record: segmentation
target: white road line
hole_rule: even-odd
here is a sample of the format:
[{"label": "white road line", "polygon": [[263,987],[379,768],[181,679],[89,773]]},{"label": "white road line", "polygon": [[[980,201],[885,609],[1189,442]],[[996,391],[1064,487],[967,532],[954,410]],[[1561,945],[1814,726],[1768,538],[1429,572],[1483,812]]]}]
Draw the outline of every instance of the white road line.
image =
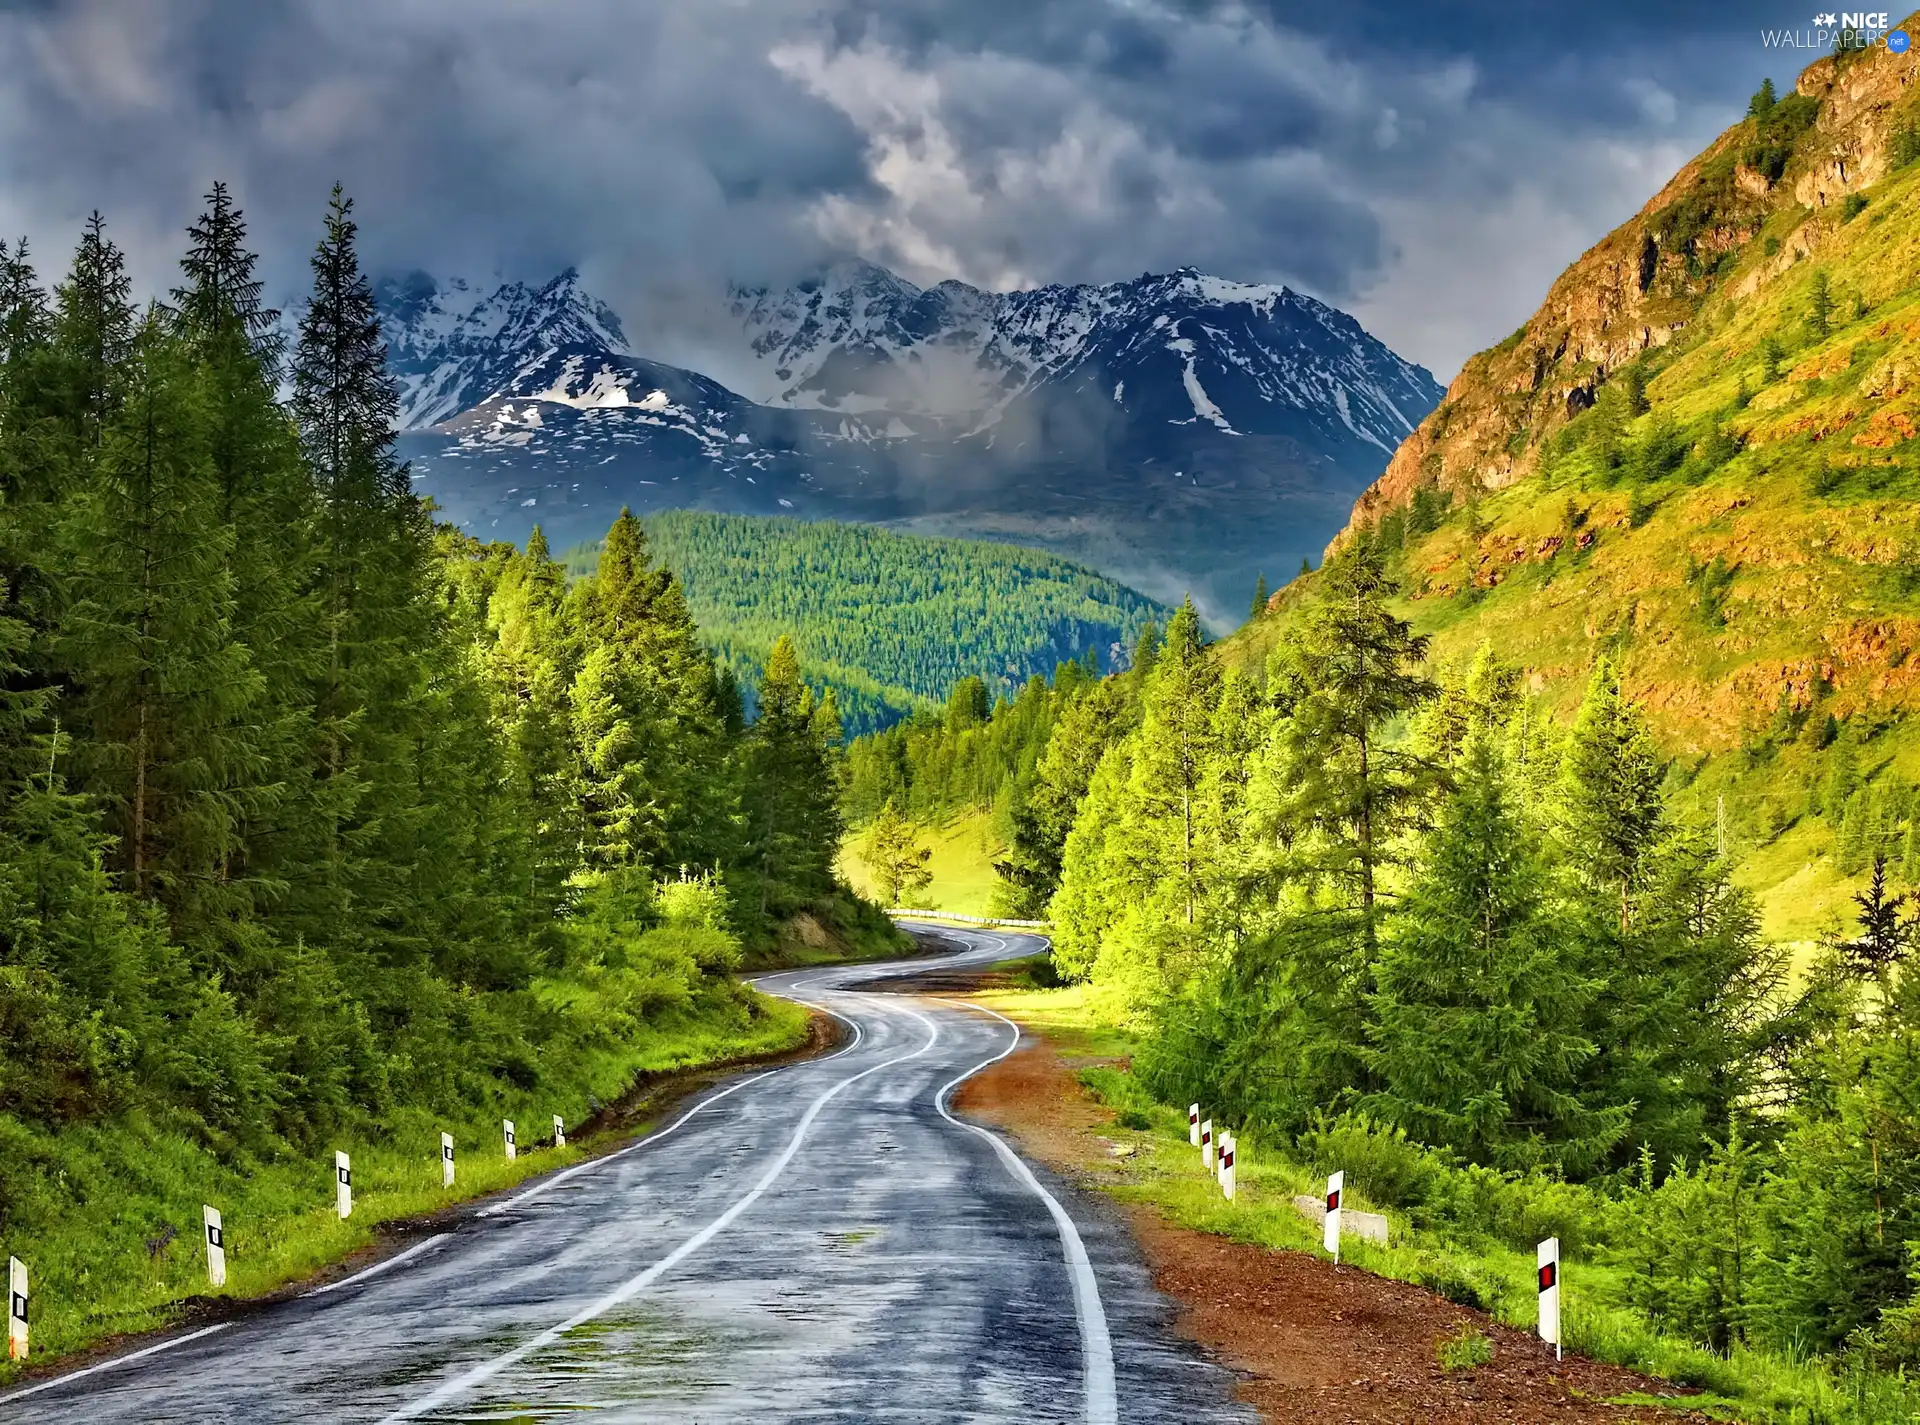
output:
[{"label": "white road line", "polygon": [[1087,1425],[1112,1425],[1117,1419],[1117,1392],[1110,1334],[1089,1257],[1070,1215],[1036,1178],[1028,1166],[997,1134],[954,1117],[945,1104],[952,1091],[969,1078],[1011,1055],[1019,1045],[1020,1028],[1006,1017],[982,1006],[937,1000],[955,1007],[977,1010],[1003,1022],[1015,1031],[1009,1047],[951,1081],[936,1094],[936,1107],[944,1119],[989,1141],[1012,1174],[1043,1201],[1058,1227],[1072,1280],[1076,1313],[1082,1339]]},{"label": "white road line", "polygon": [[[668,1127],[639,1140],[625,1148],[587,1161],[553,1175],[514,1197],[482,1209],[474,1215],[481,1218],[491,1217],[539,1197],[572,1178],[641,1150],[671,1135],[691,1119],[709,1107],[743,1088],[781,1071],[776,1069],[747,1078],[705,1099]],[[842,1049],[811,1063],[825,1063],[858,1047],[863,1037],[860,1025],[835,1014],[856,1031],[853,1041]],[[818,1006],[796,1001],[824,1013],[833,1013]]]},{"label": "white road line", "polygon": [[348,1277],[325,1285],[303,1294],[303,1298],[318,1297],[350,1286],[386,1271],[448,1240],[451,1234],[441,1233],[432,1236],[397,1254]]},{"label": "white road line", "polygon": [[756,1184],[726,1211],[663,1258],[568,1319],[533,1336],[514,1349],[474,1367],[383,1418],[382,1425],[413,1419],[473,1389],[521,1360],[629,1300],[709,1242],[756,1202],[775,1182],[794,1158],[814,1120],[834,1097],[866,1077],[929,1052],[938,1043],[938,1024],[925,1021],[930,1031],[927,1042],[914,1051],[890,1058],[837,1082],[813,1100],[783,1151]]},{"label": "white road line", "polygon": [[80,1379],[120,1367],[228,1329],[234,1323],[222,1322],[125,1355],[56,1377],[45,1382],[0,1396],[0,1403],[6,1403],[26,1398],[44,1391],[60,1388]]}]

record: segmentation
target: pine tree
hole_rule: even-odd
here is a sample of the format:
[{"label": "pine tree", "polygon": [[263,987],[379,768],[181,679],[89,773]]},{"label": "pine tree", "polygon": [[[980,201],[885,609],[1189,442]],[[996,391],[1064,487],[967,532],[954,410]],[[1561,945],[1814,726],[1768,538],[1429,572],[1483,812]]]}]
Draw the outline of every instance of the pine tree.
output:
[{"label": "pine tree", "polygon": [[1266,613],[1270,595],[1264,572],[1260,572],[1257,578],[1249,618],[1256,621]]},{"label": "pine tree", "polygon": [[95,479],[85,498],[72,507],[65,539],[79,572],[60,638],[61,660],[72,669],[86,736],[87,786],[104,800],[117,841],[115,861],[129,890],[165,905],[179,934],[202,939],[231,911],[235,889],[224,873],[237,844],[236,786],[246,781],[249,713],[259,694],[259,677],[232,631],[234,584],[226,566],[234,534],[220,521],[218,486],[209,447],[204,383],[185,350],[154,318],[139,333],[111,415],[104,425]]},{"label": "pine tree", "polygon": [[1824,340],[1831,332],[1833,303],[1830,281],[1827,271],[1823,268],[1815,271],[1812,277],[1808,305],[1807,327],[1810,337],[1816,341]]},{"label": "pine tree", "polygon": [[1624,936],[1602,924],[1577,934],[1578,915],[1568,915],[1570,948],[1586,945],[1593,975],[1606,986],[1592,1009],[1588,1033],[1600,1050],[1582,1073],[1582,1082],[1595,1102],[1632,1105],[1632,1126],[1625,1143],[1646,1146],[1664,1164],[1698,1156],[1735,1112],[1743,1111],[1765,1084],[1787,964],[1785,955],[1761,939],[1759,915],[1750,896],[1732,882],[1732,869],[1707,833],[1675,827],[1644,854],[1630,931]]},{"label": "pine tree", "polygon": [[1659,835],[1662,812],[1660,784],[1664,769],[1640,712],[1623,693],[1618,672],[1606,658],[1597,662],[1566,748],[1560,806],[1573,860],[1594,890],[1612,893],[1622,931],[1631,923],[1632,892],[1638,881],[1643,856]]},{"label": "pine tree", "polygon": [[651,557],[643,526],[624,508],[605,539],[595,576],[583,589],[582,620],[589,636],[614,653],[613,685],[632,739],[629,774],[637,788],[635,805],[646,809],[629,854],[636,864],[650,864],[663,873],[682,863],[711,865],[734,854],[734,810],[713,663],[702,648],[679,582]]},{"label": "pine tree", "polygon": [[761,915],[781,918],[833,889],[832,859],[841,833],[835,761],[837,728],[801,678],[798,654],[791,640],[783,636],[773,646],[759,687],[758,714],[749,732],[746,791],[747,824],[746,863],[757,880]]},{"label": "pine tree", "polygon": [[280,350],[276,313],[262,308],[255,256],[245,245],[245,223],[220,183],[215,184],[204,215],[189,230],[190,246],[181,263],[184,284],[174,290],[179,328],[199,361],[205,390],[209,455],[218,487],[217,520],[230,529],[224,566],[233,590],[231,628],[259,679],[257,693],[243,714],[248,746],[232,762],[228,789],[238,826],[221,873],[226,882],[253,901],[268,898],[324,851],[322,817],[303,789],[311,785],[310,762],[314,741],[310,696],[322,670],[323,630],[313,543],[314,493],[294,431],[273,387]]},{"label": "pine tree", "polygon": [[98,447],[105,423],[117,402],[118,375],[131,353],[136,327],[136,312],[130,296],[131,286],[121,250],[105,236],[105,222],[98,211],[90,215],[67,280],[56,289],[55,326],[65,392],[63,404],[73,433],[84,447]]},{"label": "pine tree", "polygon": [[1776,101],[1775,85],[1771,79],[1767,77],[1751,99],[1747,112],[1749,117],[1764,117],[1774,108]]},{"label": "pine tree", "polygon": [[1855,974],[1878,983],[1884,1001],[1891,998],[1894,972],[1908,958],[1920,928],[1913,915],[1904,913],[1912,897],[1906,894],[1890,894],[1887,885],[1887,863],[1884,856],[1874,855],[1868,886],[1853,897],[1859,909],[1859,935],[1840,944],[1841,961]]},{"label": "pine tree", "polygon": [[899,813],[892,801],[888,800],[875,820],[862,844],[861,859],[869,869],[885,904],[889,906],[901,906],[903,896],[921,890],[931,883],[932,876],[927,866],[932,850],[919,845],[916,828]]},{"label": "pine tree", "polygon": [[1203,645],[1197,612],[1189,598],[1173,616],[1142,695],[1142,718],[1131,767],[1131,830],[1146,843],[1139,853],[1155,888],[1170,894],[1184,926],[1192,929],[1200,918],[1206,849],[1201,838],[1199,796],[1205,770],[1215,753],[1212,722],[1219,689],[1219,669]]},{"label": "pine tree", "polygon": [[991,704],[985,682],[977,676],[968,676],[955,683],[949,694],[946,716],[948,730],[957,732],[984,725],[991,717]]},{"label": "pine tree", "polygon": [[1149,620],[1141,629],[1137,637],[1128,668],[1137,683],[1142,682],[1150,675],[1161,645],[1160,631],[1154,623]]},{"label": "pine tree", "polygon": [[172,293],[183,329],[202,342],[231,336],[245,345],[262,373],[272,379],[284,344],[278,333],[279,312],[263,305],[264,283],[255,275],[256,255],[246,247],[246,226],[241,212],[233,204],[225,183],[216,181],[206,197],[206,212],[189,228],[190,247],[180,263],[187,282]]},{"label": "pine tree", "polygon": [[1577,1093],[1579,1069],[1595,1052],[1582,1027],[1598,986],[1565,951],[1547,874],[1507,791],[1504,768],[1490,738],[1479,736],[1469,743],[1459,781],[1430,837],[1403,915],[1380,961],[1366,1058],[1382,1085],[1367,1105],[1423,1142],[1452,1148],[1473,1161],[1517,1171],[1542,1165],[1577,1171],[1597,1165],[1625,1130],[1628,1109],[1585,1104]]},{"label": "pine tree", "polygon": [[1846,798],[1836,841],[1836,861],[1843,874],[1854,875],[1866,867],[1872,854],[1872,795],[1868,788],[1857,788]]},{"label": "pine tree", "polygon": [[[29,353],[43,346],[49,337],[51,318],[30,257],[26,239],[22,238],[10,252],[5,241],[0,241],[0,371],[12,368]],[[12,390],[12,378],[6,389]]]},{"label": "pine tree", "polygon": [[1357,541],[1324,566],[1317,594],[1290,641],[1277,652],[1270,678],[1282,714],[1277,816],[1314,838],[1304,846],[1302,868],[1341,887],[1364,957],[1370,960],[1377,941],[1381,871],[1397,859],[1396,837],[1415,822],[1436,781],[1437,770],[1414,750],[1394,744],[1386,728],[1430,700],[1438,688],[1421,670],[1428,640],[1386,609],[1389,581],[1379,551]]},{"label": "pine tree", "polygon": [[398,387],[388,370],[371,286],[360,265],[352,203],[336,185],[311,265],[315,286],[302,318],[293,368],[292,413],[318,489],[315,552],[323,643],[313,701],[319,770],[311,794],[324,833],[310,870],[314,896],[302,895],[310,938],[325,943],[343,926],[376,927],[388,958],[418,959],[432,938],[420,914],[456,895],[458,886],[423,884],[413,878],[429,813],[420,755],[424,692],[419,654],[441,645],[435,612],[424,596],[430,552],[427,523],[393,447]]},{"label": "pine tree", "polygon": [[1851,799],[1860,786],[1860,756],[1861,738],[1859,724],[1850,718],[1845,724],[1834,724],[1829,716],[1828,726],[1835,728],[1824,744],[1831,747],[1827,760],[1827,774],[1820,791],[1819,808],[1837,831]]}]

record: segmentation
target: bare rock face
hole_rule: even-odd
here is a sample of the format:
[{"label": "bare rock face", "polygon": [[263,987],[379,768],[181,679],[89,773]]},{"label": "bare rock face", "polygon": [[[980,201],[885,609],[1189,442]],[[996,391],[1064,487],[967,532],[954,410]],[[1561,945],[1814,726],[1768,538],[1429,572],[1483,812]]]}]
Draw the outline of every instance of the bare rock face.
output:
[{"label": "bare rock face", "polygon": [[1355,503],[1347,532],[1373,522],[1424,483],[1463,492],[1502,488],[1536,469],[1544,440],[1593,403],[1607,379],[1640,353],[1671,341],[1715,289],[1717,260],[1750,242],[1770,215],[1795,205],[1813,210],[1772,256],[1740,277],[1735,296],[1753,291],[1810,254],[1840,218],[1824,211],[1887,173],[1896,125],[1893,111],[1918,72],[1911,58],[1877,48],[1814,62],[1800,76],[1791,100],[1801,115],[1817,104],[1811,123],[1792,135],[1789,150],[1769,150],[1751,119],[1733,126],[1671,179],[1636,215],[1595,245],[1559,277],[1530,321],[1506,341],[1469,359],[1433,413],[1398,448],[1384,473]]}]

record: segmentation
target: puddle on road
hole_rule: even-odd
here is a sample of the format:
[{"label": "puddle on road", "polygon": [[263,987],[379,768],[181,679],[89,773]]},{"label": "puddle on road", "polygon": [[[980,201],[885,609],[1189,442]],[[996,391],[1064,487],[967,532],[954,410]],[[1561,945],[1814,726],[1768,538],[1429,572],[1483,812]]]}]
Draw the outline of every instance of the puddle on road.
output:
[{"label": "puddle on road", "polygon": [[[536,1422],[562,1419],[589,1412],[622,1421],[775,1419],[806,1403],[806,1381],[819,1379],[814,1368],[829,1355],[850,1347],[862,1334],[834,1321],[850,1313],[823,1303],[800,1282],[773,1289],[694,1284],[682,1293],[682,1309],[656,1302],[633,1306],[582,1326],[441,1411],[420,1418],[435,1422]],[[485,1359],[487,1353],[471,1352],[469,1360]]]}]

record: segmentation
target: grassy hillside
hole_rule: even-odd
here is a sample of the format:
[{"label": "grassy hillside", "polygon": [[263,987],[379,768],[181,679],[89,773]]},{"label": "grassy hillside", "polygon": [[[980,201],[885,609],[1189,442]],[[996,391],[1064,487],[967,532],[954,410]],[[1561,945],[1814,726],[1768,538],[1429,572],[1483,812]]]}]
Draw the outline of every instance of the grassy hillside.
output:
[{"label": "grassy hillside", "polygon": [[[1130,647],[1142,624],[1165,620],[1166,610],[1127,587],[1058,557],[998,543],[898,535],[869,526],[672,511],[644,521],[657,557],[680,576],[702,634],[751,688],[771,644],[783,632],[795,637],[809,681],[834,687],[849,735],[886,725],[946,695],[953,684],[967,675],[983,676],[993,694],[1009,692],[1034,675],[1094,648],[1105,666],[1115,646]],[[568,555],[575,573],[591,568],[593,549],[585,546]]]},{"label": "grassy hillside", "polygon": [[[983,916],[1001,913],[994,896],[1000,884],[992,863],[1006,852],[1004,837],[995,832],[991,812],[977,811],[954,816],[950,820],[921,830],[919,844],[933,852],[927,866],[933,877],[928,886],[908,897],[914,908],[945,910],[959,914]],[[879,899],[872,876],[858,854],[867,830],[864,826],[848,832],[838,866],[845,881],[865,898]]]},{"label": "grassy hillside", "polygon": [[[1669,781],[1693,816],[1724,828],[1749,883],[1762,893],[1770,933],[1804,940],[1842,906],[1874,851],[1887,853],[1909,880],[1920,875],[1909,834],[1920,765],[1920,667],[1910,660],[1920,619],[1920,205],[1920,108],[1905,89],[1905,59],[1874,50],[1812,65],[1788,99],[1734,127],[1632,220],[1571,268],[1527,327],[1475,360],[1357,511],[1355,527],[1394,549],[1410,616],[1444,662],[1463,663],[1484,640],[1527,669],[1531,685],[1556,711],[1569,712],[1596,657],[1613,657],[1676,760]],[[1282,619],[1266,619],[1239,638],[1239,657],[1257,662]],[[1635,329],[1626,348],[1586,347],[1588,322]],[[1638,252],[1645,256],[1621,298],[1620,262]]]}]

